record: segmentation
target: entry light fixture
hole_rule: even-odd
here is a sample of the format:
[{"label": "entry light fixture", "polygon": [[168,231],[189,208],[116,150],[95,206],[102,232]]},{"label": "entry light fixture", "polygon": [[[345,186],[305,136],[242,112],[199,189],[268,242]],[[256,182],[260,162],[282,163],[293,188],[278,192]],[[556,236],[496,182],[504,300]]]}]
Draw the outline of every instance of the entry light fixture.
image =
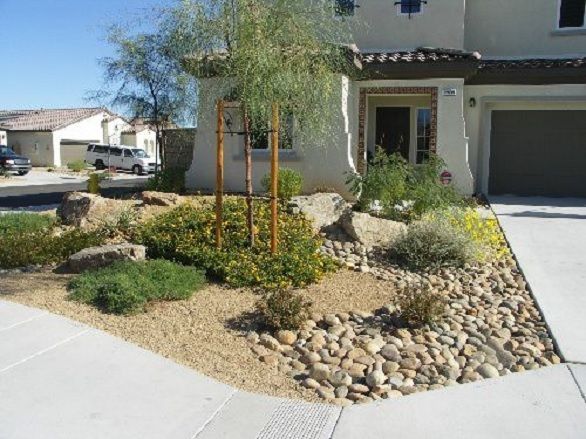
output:
[{"label": "entry light fixture", "polygon": [[477,103],[476,98],[472,97],[473,98],[470,98],[469,102],[469,106],[472,108],[476,107]]}]

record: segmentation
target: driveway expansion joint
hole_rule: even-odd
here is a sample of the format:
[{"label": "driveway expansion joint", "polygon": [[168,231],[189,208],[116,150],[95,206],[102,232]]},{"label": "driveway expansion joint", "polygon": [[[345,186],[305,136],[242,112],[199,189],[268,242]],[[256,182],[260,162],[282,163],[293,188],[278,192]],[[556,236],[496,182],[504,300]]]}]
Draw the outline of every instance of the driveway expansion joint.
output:
[{"label": "driveway expansion joint", "polygon": [[31,322],[42,317],[49,315],[49,313],[47,312],[43,312],[39,314],[29,318],[23,321],[15,323],[11,325],[6,327],[0,328],[0,332],[2,332],[10,330],[20,326]]},{"label": "driveway expansion joint", "polygon": [[220,414],[222,410],[232,399],[240,390],[233,388],[230,394],[214,412],[209,419],[205,421],[203,425],[195,433],[190,439],[195,439],[204,432],[207,426]]},{"label": "driveway expansion joint", "polygon": [[577,379],[574,373],[574,372],[570,366],[571,365],[567,365],[567,367],[573,379],[584,402],[586,405],[586,395],[580,384]]}]

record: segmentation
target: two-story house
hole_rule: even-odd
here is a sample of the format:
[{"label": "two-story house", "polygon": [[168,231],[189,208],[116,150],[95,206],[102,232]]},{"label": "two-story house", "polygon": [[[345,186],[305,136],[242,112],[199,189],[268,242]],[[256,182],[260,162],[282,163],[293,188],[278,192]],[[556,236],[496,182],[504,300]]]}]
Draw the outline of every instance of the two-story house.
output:
[{"label": "two-story house", "polygon": [[[359,51],[356,56],[362,71],[359,80],[340,76],[339,111],[331,122],[337,129],[327,148],[316,149],[295,143],[281,154],[281,166],[298,169],[304,174],[306,190],[325,185],[346,194],[346,172],[366,172],[369,157],[378,145],[389,152],[399,152],[412,163],[421,163],[431,151],[443,158],[459,189],[465,193],[565,196],[586,196],[586,0],[332,0],[341,19],[350,24],[355,20],[354,39]],[[201,102],[194,161],[187,177],[189,187],[213,189],[215,178],[215,124],[214,101]],[[236,136],[226,138],[226,190],[242,190],[244,184],[243,139]],[[259,190],[261,177],[268,171],[268,151],[254,151],[254,185]]]}]

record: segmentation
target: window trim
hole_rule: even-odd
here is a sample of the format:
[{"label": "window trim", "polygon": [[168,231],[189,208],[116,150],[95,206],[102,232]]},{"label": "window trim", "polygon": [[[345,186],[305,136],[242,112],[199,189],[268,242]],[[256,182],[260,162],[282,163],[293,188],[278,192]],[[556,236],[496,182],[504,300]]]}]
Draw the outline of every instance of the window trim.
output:
[{"label": "window trim", "polygon": [[[413,164],[418,165],[423,164],[418,162],[417,157],[419,152],[425,152],[432,153],[431,144],[432,135],[431,131],[432,111],[431,107],[415,107],[415,133],[416,133],[414,145],[415,147]],[[420,150],[418,147],[418,141],[420,137],[425,139],[426,136],[419,136],[418,128],[419,114],[421,110],[429,111],[429,116],[430,132],[428,137],[429,141],[429,148],[426,150]]]},{"label": "window trim", "polygon": [[570,33],[574,33],[577,31],[582,31],[586,30],[586,10],[585,8],[584,24],[580,27],[561,27],[560,24],[561,18],[561,14],[562,2],[565,0],[557,0],[556,23],[554,32],[557,34]]},{"label": "window trim", "polygon": [[420,8],[419,12],[411,12],[403,13],[402,10],[403,5],[401,4],[397,4],[396,6],[397,12],[397,16],[414,16],[423,15],[425,11],[425,3],[421,2],[420,3]]}]

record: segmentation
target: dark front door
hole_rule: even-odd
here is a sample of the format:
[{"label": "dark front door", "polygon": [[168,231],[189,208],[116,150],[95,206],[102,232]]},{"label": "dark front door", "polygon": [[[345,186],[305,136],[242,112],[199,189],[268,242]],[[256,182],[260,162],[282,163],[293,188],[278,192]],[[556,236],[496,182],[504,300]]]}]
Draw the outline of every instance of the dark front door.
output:
[{"label": "dark front door", "polygon": [[410,116],[411,112],[409,107],[380,107],[376,109],[376,146],[380,147],[389,154],[399,152],[405,159],[409,160],[410,134]]}]

